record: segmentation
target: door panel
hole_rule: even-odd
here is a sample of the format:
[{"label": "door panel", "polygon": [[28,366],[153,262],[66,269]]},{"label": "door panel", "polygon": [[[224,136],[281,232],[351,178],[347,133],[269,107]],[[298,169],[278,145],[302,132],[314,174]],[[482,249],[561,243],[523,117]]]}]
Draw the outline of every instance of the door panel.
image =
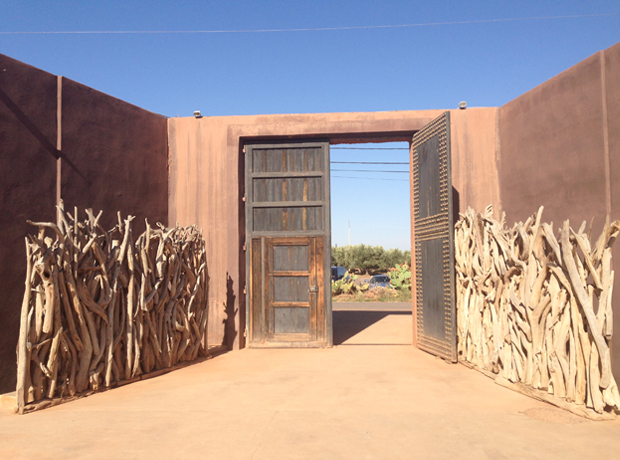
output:
[{"label": "door panel", "polygon": [[309,276],[280,276],[276,273],[272,273],[273,287],[273,303],[290,302],[309,302],[310,284]]},{"label": "door panel", "polygon": [[323,209],[319,206],[314,207],[271,207],[254,209],[254,231],[291,232],[322,230],[324,229],[323,218]]},{"label": "door panel", "polygon": [[284,334],[288,333],[295,334],[310,334],[310,311],[308,308],[290,307],[280,307],[274,311],[274,334]]},{"label": "door panel", "polygon": [[321,177],[306,177],[304,178],[291,178],[279,179],[258,178],[253,180],[253,200],[257,202],[302,201],[323,201],[323,182]]},{"label": "door panel", "polygon": [[452,362],[457,361],[456,342],[456,317],[454,297],[454,254],[451,171],[450,156],[450,113],[446,112],[414,135],[412,143],[412,155],[415,239],[417,327],[418,347]]},{"label": "door panel", "polygon": [[265,146],[262,148],[259,146],[253,146],[252,154],[253,172],[257,173],[264,172],[294,172],[325,171],[324,150],[324,146],[315,144],[302,144],[292,145],[288,144],[284,145]]},{"label": "door panel", "polygon": [[265,275],[268,282],[266,293],[266,315],[268,323],[267,340],[278,341],[291,341],[300,342],[317,340],[317,292],[324,292],[322,280],[317,280],[316,256],[317,237],[297,238],[266,238],[266,254]]},{"label": "door panel", "polygon": [[294,271],[305,270],[309,270],[309,246],[282,246],[274,246],[274,271],[285,271],[290,270]]},{"label": "door panel", "polygon": [[249,345],[253,347],[284,346],[302,347],[331,345],[331,293],[328,276],[330,260],[329,244],[329,143],[314,143],[246,146],[246,231],[249,249],[247,259],[249,277],[248,290]]},{"label": "door panel", "polygon": [[326,341],[325,300],[324,237],[265,237],[253,239],[251,255],[250,323],[250,346],[324,346]]}]

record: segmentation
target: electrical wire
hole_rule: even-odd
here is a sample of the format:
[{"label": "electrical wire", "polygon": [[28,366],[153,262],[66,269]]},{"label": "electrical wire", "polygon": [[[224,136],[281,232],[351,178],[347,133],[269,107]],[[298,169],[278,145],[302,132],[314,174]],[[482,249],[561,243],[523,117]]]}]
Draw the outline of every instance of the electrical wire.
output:
[{"label": "electrical wire", "polygon": [[410,150],[409,147],[336,147],[330,146],[330,150],[406,150]]},{"label": "electrical wire", "polygon": [[19,31],[1,31],[0,35],[16,35],[69,34],[210,34],[255,33],[297,32],[320,31],[331,31],[354,30],[377,29],[421,27],[430,26],[462,25],[507,22],[543,20],[589,18],[619,16],[620,13],[603,13],[601,14],[552,16],[509,18],[478,20],[456,21],[417,23],[389,25],[351,26],[333,27],[305,28],[273,29],[251,29],[229,30],[160,30],[142,31],[136,30],[114,31]]},{"label": "electrical wire", "polygon": [[332,161],[329,163],[334,164],[365,164],[386,165],[408,165],[411,163],[407,162],[366,162],[344,161]]},{"label": "electrical wire", "polygon": [[373,170],[353,169],[331,169],[331,171],[346,172],[356,172],[377,173],[405,173],[409,174],[409,171],[385,170]]},{"label": "electrical wire", "polygon": [[340,178],[353,179],[366,180],[364,181],[371,180],[392,181],[410,182],[409,181],[408,179],[396,179],[382,178],[364,177],[366,178],[361,177],[347,176],[331,175],[331,178]]}]

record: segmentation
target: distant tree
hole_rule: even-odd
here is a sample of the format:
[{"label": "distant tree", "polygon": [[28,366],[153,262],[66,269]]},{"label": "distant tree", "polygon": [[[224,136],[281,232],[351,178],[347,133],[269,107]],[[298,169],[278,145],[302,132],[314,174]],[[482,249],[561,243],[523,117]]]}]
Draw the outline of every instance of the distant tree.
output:
[{"label": "distant tree", "polygon": [[386,272],[391,268],[395,267],[399,264],[411,264],[411,251],[402,251],[398,249],[391,249],[386,251],[382,246],[372,246],[361,244],[356,245],[336,247],[332,247],[331,263],[335,266],[342,266],[351,271],[359,273],[371,273]]}]

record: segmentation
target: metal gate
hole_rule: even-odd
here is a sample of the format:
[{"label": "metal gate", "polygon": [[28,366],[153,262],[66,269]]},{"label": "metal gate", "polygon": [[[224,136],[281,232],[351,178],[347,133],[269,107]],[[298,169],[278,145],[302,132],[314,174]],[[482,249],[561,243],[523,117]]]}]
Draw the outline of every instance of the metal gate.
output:
[{"label": "metal gate", "polygon": [[456,323],[454,293],[454,256],[451,171],[450,152],[450,113],[446,112],[414,135],[412,145],[413,185],[415,242],[417,325],[418,347],[452,362],[457,362],[456,339]]},{"label": "metal gate", "polygon": [[245,145],[246,181],[246,272],[249,276],[247,294],[248,341],[250,347],[311,347],[330,346],[332,342],[330,261],[331,257],[329,193],[329,142],[307,142],[293,144]]}]

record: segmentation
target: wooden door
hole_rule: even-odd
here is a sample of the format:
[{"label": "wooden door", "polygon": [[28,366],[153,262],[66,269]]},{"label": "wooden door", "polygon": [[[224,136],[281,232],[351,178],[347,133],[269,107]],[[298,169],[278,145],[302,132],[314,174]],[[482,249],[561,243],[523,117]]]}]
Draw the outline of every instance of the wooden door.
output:
[{"label": "wooden door", "polygon": [[446,112],[414,135],[412,143],[412,156],[414,208],[417,326],[418,347],[452,362],[457,362],[456,337],[456,323],[454,293],[454,256],[451,169],[450,156],[450,113]]},{"label": "wooden door", "polygon": [[293,347],[330,346],[332,342],[331,331],[331,313],[329,184],[329,144],[325,142],[265,145],[256,144],[246,145],[246,230],[248,287],[247,294],[248,342],[250,347]]}]

